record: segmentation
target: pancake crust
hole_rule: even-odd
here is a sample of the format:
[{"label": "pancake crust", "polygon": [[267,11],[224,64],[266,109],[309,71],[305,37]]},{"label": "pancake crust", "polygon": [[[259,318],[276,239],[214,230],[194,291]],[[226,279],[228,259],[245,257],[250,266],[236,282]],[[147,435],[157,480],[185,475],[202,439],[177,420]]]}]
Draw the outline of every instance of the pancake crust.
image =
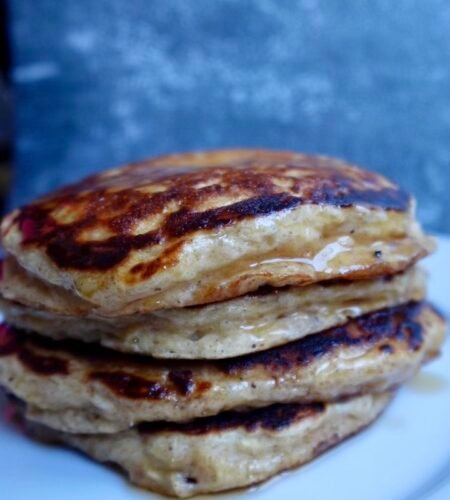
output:
[{"label": "pancake crust", "polygon": [[34,336],[25,336],[4,327],[0,363],[0,382],[10,392],[28,403],[28,417],[64,431],[89,433],[117,432],[143,421],[183,421],[202,416],[213,415],[226,410],[265,406],[278,402],[297,402],[328,401],[368,392],[383,392],[397,386],[414,375],[423,363],[439,353],[444,334],[444,321],[431,307],[423,303],[411,303],[363,315],[345,324],[270,350],[225,360],[176,362],[152,360],[146,357],[122,354],[82,343],[57,342]]},{"label": "pancake crust", "polygon": [[4,247],[26,269],[40,279],[80,296],[101,314],[110,316],[219,301],[244,294],[263,286],[305,285],[334,278],[367,279],[400,271],[428,253],[433,245],[422,233],[414,220],[414,206],[408,195],[383,177],[330,158],[264,150],[230,150],[162,157],[105,172],[68,187],[11,213],[3,221],[1,234]]},{"label": "pancake crust", "polygon": [[34,286],[36,280],[24,279],[6,263],[4,270],[5,279],[0,282],[0,292],[11,300],[0,299],[0,309],[9,324],[57,339],[71,338],[89,342],[97,342],[115,350],[145,354],[160,358],[217,359],[236,356],[267,349],[346,322],[349,318],[397,304],[422,300],[425,294],[425,276],[421,270],[414,268],[393,277],[367,281],[318,283],[305,287],[295,287],[263,289],[245,296],[214,304],[178,309],[165,309],[146,314],[113,318],[94,316],[78,311],[77,304],[60,294],[46,296],[46,310],[16,303],[23,299],[34,304],[40,295],[40,287]]},{"label": "pancake crust", "polygon": [[67,444],[79,449],[99,461],[118,464],[135,484],[164,494],[182,497],[187,497],[202,493],[211,493],[259,483],[284,470],[299,466],[313,459],[331,447],[370,424],[383,410],[391,399],[390,393],[364,396],[337,403],[301,405],[276,405],[246,413],[228,413],[182,425],[148,424],[118,434],[102,435],[81,435],[61,433],[42,427],[31,427],[31,431],[38,437]]}]

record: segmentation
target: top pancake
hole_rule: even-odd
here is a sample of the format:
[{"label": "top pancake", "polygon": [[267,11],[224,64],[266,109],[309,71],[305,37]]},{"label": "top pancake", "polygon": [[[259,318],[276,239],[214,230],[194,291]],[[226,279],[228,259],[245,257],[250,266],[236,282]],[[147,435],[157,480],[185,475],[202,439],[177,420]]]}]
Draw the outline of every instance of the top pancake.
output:
[{"label": "top pancake", "polygon": [[40,279],[73,292],[92,305],[100,314],[117,315],[213,302],[241,295],[263,286],[305,285],[334,278],[365,279],[399,272],[427,253],[432,245],[414,221],[413,204],[409,195],[384,178],[334,159],[293,153],[259,150],[230,150],[166,156],[107,171],[65,188],[13,212],[5,217],[2,226],[2,241],[6,250],[15,257],[20,265]]}]

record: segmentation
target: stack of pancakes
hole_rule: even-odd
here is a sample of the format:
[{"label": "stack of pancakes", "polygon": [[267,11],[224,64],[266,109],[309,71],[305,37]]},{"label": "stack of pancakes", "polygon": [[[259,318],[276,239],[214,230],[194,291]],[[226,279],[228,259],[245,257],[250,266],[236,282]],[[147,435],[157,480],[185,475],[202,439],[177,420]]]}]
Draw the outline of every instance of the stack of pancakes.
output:
[{"label": "stack of pancakes", "polygon": [[61,190],[9,214],[2,223],[2,242],[6,252],[0,284],[1,307],[6,319],[0,331],[0,383],[17,398],[33,433],[75,446],[99,460],[119,464],[136,484],[167,494],[186,496],[252,484],[309,460],[371,423],[387,405],[394,390],[414,375],[424,362],[438,355],[443,340],[444,320],[425,301],[425,277],[414,264],[434,247],[414,220],[414,205],[409,195],[382,177],[329,158],[276,151],[234,150],[166,156],[107,171]]}]

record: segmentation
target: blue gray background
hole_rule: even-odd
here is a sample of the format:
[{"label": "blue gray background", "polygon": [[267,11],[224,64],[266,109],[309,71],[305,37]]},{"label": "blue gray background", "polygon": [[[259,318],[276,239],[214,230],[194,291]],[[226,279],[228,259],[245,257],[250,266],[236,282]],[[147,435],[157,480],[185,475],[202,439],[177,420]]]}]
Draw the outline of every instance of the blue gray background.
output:
[{"label": "blue gray background", "polygon": [[101,168],[154,154],[174,151],[233,146],[258,146],[285,148],[336,155],[389,175],[418,196],[420,217],[429,229],[450,232],[450,2],[446,0],[141,0],[9,0],[13,66],[12,78],[17,105],[15,123],[15,179],[11,200],[14,206],[65,182],[72,181]]}]

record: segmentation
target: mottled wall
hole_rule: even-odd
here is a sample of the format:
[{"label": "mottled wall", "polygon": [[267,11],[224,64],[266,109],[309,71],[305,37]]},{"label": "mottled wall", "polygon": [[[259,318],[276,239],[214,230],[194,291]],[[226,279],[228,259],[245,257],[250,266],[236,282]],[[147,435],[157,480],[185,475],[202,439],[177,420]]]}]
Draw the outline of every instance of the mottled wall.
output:
[{"label": "mottled wall", "polygon": [[391,176],[418,195],[421,218],[430,229],[450,232],[450,2],[446,0],[159,0],[10,0],[15,65],[13,76],[17,100],[16,139],[16,177],[11,203],[19,204],[66,181],[72,181],[96,169],[157,153],[179,150],[244,145],[290,148],[341,156]]}]

